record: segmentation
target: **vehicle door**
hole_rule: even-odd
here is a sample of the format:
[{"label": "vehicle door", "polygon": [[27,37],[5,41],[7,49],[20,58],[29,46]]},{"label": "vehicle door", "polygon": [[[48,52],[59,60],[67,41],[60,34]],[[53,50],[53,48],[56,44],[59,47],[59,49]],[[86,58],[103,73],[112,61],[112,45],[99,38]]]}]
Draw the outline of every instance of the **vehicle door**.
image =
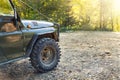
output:
[{"label": "vehicle door", "polygon": [[14,25],[16,24],[15,21],[14,16],[14,12],[9,2],[9,0],[0,0],[0,62],[3,61],[9,60],[12,59],[23,56],[23,44],[22,33],[18,26]]}]

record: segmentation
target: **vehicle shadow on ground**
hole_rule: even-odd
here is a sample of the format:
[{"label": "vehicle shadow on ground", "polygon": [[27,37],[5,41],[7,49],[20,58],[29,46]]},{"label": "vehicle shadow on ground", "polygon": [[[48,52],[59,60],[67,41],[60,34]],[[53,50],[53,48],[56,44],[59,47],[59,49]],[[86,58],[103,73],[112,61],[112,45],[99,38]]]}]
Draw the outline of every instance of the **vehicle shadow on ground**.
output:
[{"label": "vehicle shadow on ground", "polygon": [[20,61],[8,64],[0,66],[0,80],[35,80],[33,78],[33,74],[34,76],[37,72],[31,65],[29,61],[25,60],[27,61]]}]

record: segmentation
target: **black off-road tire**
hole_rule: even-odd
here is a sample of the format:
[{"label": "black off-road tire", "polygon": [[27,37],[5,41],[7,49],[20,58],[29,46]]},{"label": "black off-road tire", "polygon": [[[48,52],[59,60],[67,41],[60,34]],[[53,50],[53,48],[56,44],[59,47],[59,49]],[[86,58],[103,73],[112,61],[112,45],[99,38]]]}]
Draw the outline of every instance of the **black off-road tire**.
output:
[{"label": "black off-road tire", "polygon": [[60,60],[60,49],[58,45],[58,43],[56,43],[54,39],[48,38],[45,38],[38,40],[35,45],[30,56],[30,60],[33,67],[39,72],[45,72],[53,70],[58,64],[58,63]]}]

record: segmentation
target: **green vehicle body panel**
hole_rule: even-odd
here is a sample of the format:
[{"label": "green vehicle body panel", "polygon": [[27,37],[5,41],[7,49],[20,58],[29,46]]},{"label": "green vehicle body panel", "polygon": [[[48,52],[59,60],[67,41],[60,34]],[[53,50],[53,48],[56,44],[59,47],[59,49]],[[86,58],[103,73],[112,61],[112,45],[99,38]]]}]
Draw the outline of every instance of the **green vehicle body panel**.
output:
[{"label": "green vehicle body panel", "polygon": [[[39,28],[35,29],[29,29],[24,26],[23,27],[22,29],[17,28],[17,30],[11,32],[1,31],[0,32],[0,62],[11,60],[16,58],[24,56],[29,57],[30,54],[36,41],[40,35],[48,34],[51,33],[55,33],[55,31],[56,31],[54,27]],[[2,25],[7,24],[7,23],[11,23],[12,22],[5,21],[4,24],[3,23],[2,19],[0,22],[0,27],[1,29]],[[8,16],[7,17],[7,19],[9,19]],[[2,18],[0,17],[1,20]],[[6,18],[6,17],[2,17],[5,18]]]},{"label": "green vehicle body panel", "polygon": [[8,60],[13,59],[16,57],[19,57],[23,55],[23,48],[22,50],[23,45],[23,41],[22,36],[23,36],[21,30],[17,28],[11,29],[13,28],[9,29],[8,26],[8,25],[11,26],[15,25],[12,23],[12,21],[13,17],[11,16],[1,16],[0,19],[0,54],[1,52],[0,56],[1,54],[0,58],[0,62]]}]

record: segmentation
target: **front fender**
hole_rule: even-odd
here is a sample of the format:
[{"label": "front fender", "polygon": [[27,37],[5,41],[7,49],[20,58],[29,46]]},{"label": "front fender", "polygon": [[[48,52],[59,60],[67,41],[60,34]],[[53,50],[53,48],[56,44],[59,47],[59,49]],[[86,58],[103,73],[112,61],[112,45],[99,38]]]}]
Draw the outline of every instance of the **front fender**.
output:
[{"label": "front fender", "polygon": [[38,37],[38,35],[37,34],[33,35],[33,36],[30,42],[27,47],[26,52],[26,57],[29,57],[31,53],[35,43],[37,41]]},{"label": "front fender", "polygon": [[55,29],[50,29],[52,30],[48,29],[50,30],[45,29],[47,30],[44,29],[44,31],[42,30],[38,32],[40,33],[35,33],[29,43],[26,49],[26,57],[29,57],[36,42],[40,35],[41,36],[47,34],[54,33],[55,31]]}]

